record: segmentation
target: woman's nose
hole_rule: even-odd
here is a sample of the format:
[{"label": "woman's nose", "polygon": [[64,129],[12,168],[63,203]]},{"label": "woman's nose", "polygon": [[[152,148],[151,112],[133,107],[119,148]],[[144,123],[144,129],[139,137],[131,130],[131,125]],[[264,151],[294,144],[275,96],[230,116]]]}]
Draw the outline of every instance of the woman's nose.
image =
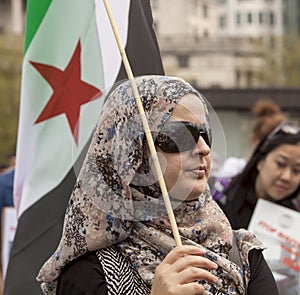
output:
[{"label": "woman's nose", "polygon": [[205,156],[209,155],[210,151],[210,148],[203,138],[200,136],[195,147],[193,151],[193,154],[202,154],[200,155]]},{"label": "woman's nose", "polygon": [[293,175],[293,174],[290,168],[288,167],[287,167],[282,171],[281,175],[281,179],[285,180],[286,181],[290,181]]}]

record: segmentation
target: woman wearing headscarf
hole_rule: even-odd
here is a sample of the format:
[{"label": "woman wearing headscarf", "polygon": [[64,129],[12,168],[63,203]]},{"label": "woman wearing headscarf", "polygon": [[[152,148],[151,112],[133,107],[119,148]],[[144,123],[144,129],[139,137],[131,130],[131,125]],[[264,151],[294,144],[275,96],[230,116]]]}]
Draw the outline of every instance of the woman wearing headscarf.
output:
[{"label": "woman wearing headscarf", "polygon": [[294,210],[298,210],[295,201],[300,191],[300,128],[288,122],[283,122],[275,130],[264,139],[260,143],[254,151],[245,168],[242,173],[235,177],[225,191],[224,196],[220,201],[220,205],[226,214],[233,228],[247,228],[249,224],[257,202],[260,198],[283,206]]},{"label": "woman wearing headscarf", "polygon": [[[227,219],[211,196],[207,184],[211,166],[210,159],[211,133],[208,114],[204,99],[191,85],[181,79],[163,76],[143,76],[135,79],[154,140],[183,246],[176,246],[153,166],[143,128],[129,81],[122,83],[111,93],[99,118],[98,125],[72,194],[66,211],[63,234],[58,248],[41,269],[38,276],[45,294],[79,294],[132,295],[145,294],[149,295],[240,294],[278,294],[274,279],[262,255],[263,245],[251,234],[244,230],[233,232]],[[232,248],[237,259],[232,258]]]}]

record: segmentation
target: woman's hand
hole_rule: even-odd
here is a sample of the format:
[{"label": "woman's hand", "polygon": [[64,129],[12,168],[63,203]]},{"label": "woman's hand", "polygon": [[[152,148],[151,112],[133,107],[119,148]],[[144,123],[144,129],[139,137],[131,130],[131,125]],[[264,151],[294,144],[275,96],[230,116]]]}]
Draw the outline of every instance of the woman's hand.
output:
[{"label": "woman's hand", "polygon": [[188,295],[205,294],[204,286],[194,281],[199,280],[204,280],[210,283],[216,283],[217,277],[210,273],[208,270],[214,270],[218,267],[215,263],[204,257],[205,251],[194,246],[181,246],[173,249],[156,269],[153,283],[151,291],[151,295]]}]

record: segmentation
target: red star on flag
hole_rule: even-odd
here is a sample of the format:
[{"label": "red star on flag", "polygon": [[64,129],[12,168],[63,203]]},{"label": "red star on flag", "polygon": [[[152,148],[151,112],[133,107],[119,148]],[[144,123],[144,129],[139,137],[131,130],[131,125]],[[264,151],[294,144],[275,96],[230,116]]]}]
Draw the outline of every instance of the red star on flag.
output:
[{"label": "red star on flag", "polygon": [[53,94],[47,103],[45,107],[35,122],[35,124],[39,123],[64,113],[66,115],[70,128],[75,141],[78,145],[78,130],[81,105],[88,103],[93,100],[100,97],[103,93],[99,89],[81,80],[81,64],[80,60],[81,46],[79,41],[71,58],[65,70],[63,71],[53,66],[30,61],[30,62],[34,67],[48,82],[53,90]]}]

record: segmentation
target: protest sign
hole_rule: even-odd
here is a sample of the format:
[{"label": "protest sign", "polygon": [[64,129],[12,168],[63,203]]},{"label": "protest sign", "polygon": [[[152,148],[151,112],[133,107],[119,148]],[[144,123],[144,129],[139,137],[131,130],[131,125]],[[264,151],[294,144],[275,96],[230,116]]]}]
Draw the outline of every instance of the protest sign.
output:
[{"label": "protest sign", "polygon": [[265,200],[259,199],[252,217],[248,228],[251,232],[255,233],[260,240],[265,244],[267,248],[263,253],[265,258],[273,273],[281,295],[300,295],[300,213]]}]

